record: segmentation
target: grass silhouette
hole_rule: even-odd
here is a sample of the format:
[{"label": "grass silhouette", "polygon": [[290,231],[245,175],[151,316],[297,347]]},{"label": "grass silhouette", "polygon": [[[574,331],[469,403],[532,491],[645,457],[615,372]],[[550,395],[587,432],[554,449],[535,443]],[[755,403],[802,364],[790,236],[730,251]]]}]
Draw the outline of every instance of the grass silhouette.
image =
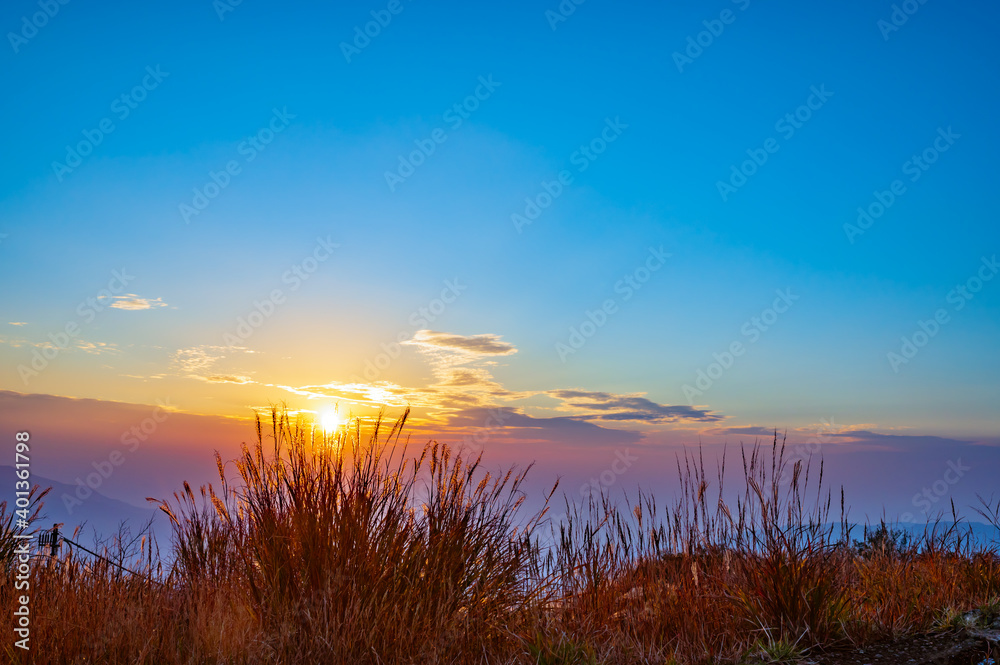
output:
[{"label": "grass silhouette", "polygon": [[[811,477],[809,464],[786,462],[783,441],[742,451],[745,487],[734,501],[723,500],[724,460],[713,492],[701,454],[678,460],[681,494],[665,508],[646,492],[620,504],[604,493],[577,507],[565,500],[566,516],[554,523],[547,516],[555,486],[539,511],[526,510],[522,485],[530,467],[494,474],[483,469],[480,457],[433,442],[412,450],[403,437],[406,414],[390,426],[380,419],[364,432],[359,423],[328,435],[274,408],[268,433],[258,417],[255,443],[229,464],[216,456],[220,484],[195,490],[187,484],[168,501],[157,502],[172,524],[171,556],[160,558],[156,544],[123,531],[98,546],[109,559],[140,574],[64,549],[57,558],[38,557],[31,572],[31,654],[3,643],[11,663],[691,663],[788,662],[813,649],[865,644],[888,637],[952,628],[961,612],[979,607],[996,608],[1000,594],[1000,557],[961,529],[960,520],[909,539],[880,522],[854,542],[841,491],[839,522],[831,517],[832,495],[823,488],[822,464]],[[6,503],[0,503],[0,554],[8,572],[0,589],[5,635],[13,635],[12,543],[16,530]],[[980,515],[997,515],[1000,508],[984,501]]]}]

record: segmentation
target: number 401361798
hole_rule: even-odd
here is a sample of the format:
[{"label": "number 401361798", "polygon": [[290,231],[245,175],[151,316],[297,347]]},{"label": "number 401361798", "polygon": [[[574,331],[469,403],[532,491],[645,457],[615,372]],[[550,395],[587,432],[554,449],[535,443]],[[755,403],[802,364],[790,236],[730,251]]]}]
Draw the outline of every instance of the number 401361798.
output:
[{"label": "number 401361798", "polygon": [[29,440],[30,436],[28,432],[16,432],[15,459],[15,471],[17,478],[15,485],[17,526],[21,528],[26,528],[28,524],[31,485],[30,478]]}]

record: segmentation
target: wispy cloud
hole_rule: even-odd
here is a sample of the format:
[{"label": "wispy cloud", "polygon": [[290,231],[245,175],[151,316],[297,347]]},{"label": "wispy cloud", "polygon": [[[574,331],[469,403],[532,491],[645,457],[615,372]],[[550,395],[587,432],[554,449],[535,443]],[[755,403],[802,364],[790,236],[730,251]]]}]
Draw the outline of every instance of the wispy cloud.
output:
[{"label": "wispy cloud", "polygon": [[247,376],[235,375],[207,375],[209,376],[197,377],[209,383],[227,383],[240,385],[254,383],[253,379]]},{"label": "wispy cloud", "polygon": [[244,347],[209,345],[201,345],[175,351],[171,358],[173,368],[181,375],[213,383],[227,383],[242,384],[254,382],[252,378],[240,372],[235,372],[230,368],[226,371],[221,371],[217,368],[217,364],[234,354],[254,353],[249,349]]},{"label": "wispy cloud", "polygon": [[0,344],[4,344],[14,348],[58,349],[61,353],[77,349],[91,354],[116,353],[121,350],[116,343],[98,342],[91,342],[80,339],[71,340],[71,343],[64,347],[58,346],[51,341],[34,342],[21,338],[8,338],[0,337]]},{"label": "wispy cloud", "polygon": [[498,400],[519,399],[536,393],[515,393],[506,389],[494,379],[491,370],[498,362],[495,358],[515,354],[517,350],[512,343],[503,341],[499,335],[492,334],[462,335],[429,330],[420,330],[402,344],[417,348],[428,360],[436,382],[429,387],[430,393],[417,391],[417,397],[433,404],[437,415],[453,412],[458,408],[495,405]]},{"label": "wispy cloud", "polygon": [[935,436],[899,434],[883,434],[865,430],[852,430],[827,434],[826,436],[838,441],[873,450],[880,450],[902,452],[909,452],[945,449],[955,451],[975,445],[972,441],[961,440]]},{"label": "wispy cloud", "polygon": [[741,426],[737,427],[714,428],[702,431],[706,434],[713,435],[735,435],[764,436],[771,437],[775,434],[775,429],[766,427],[756,426]]},{"label": "wispy cloud", "polygon": [[118,353],[120,350],[117,344],[113,343],[95,342],[89,342],[82,340],[76,340],[76,348],[88,353],[97,355],[104,353]]},{"label": "wispy cloud", "polygon": [[[418,408],[417,422],[433,423],[438,435],[482,422],[490,413],[506,415],[494,425],[509,440],[531,441],[572,440],[604,444],[612,442],[635,442],[644,436],[642,426],[719,422],[725,417],[706,409],[687,405],[660,404],[640,394],[617,395],[612,393],[571,389],[508,390],[491,374],[498,357],[516,354],[516,348],[496,335],[488,334],[466,336],[422,329],[404,344],[417,348],[429,363],[436,381],[428,387],[414,388],[383,381],[371,384],[330,382],[326,384],[299,386],[279,385],[273,386],[309,399],[333,399],[346,401],[362,409],[408,406]],[[558,406],[552,407],[545,397],[557,400]],[[618,429],[618,422],[628,429]]]},{"label": "wispy cloud", "polygon": [[8,322],[8,325],[18,326],[22,326],[29,325],[25,322]]},{"label": "wispy cloud", "polygon": [[174,365],[186,374],[197,374],[198,372],[209,368],[224,355],[225,347],[217,346],[206,346],[201,346],[184,349],[180,349],[173,354],[172,360]]},{"label": "wispy cloud", "polygon": [[707,410],[685,405],[673,405],[659,404],[640,395],[620,395],[604,392],[573,390],[549,390],[546,394],[562,401],[567,405],[590,413],[583,416],[589,419],[620,421],[634,421],[652,423],[661,423],[685,421],[712,422],[721,420],[724,418]]},{"label": "wispy cloud", "polygon": [[490,427],[502,431],[502,439],[523,443],[532,442],[540,442],[588,446],[622,445],[636,443],[642,439],[642,433],[634,431],[614,429],[572,417],[538,417],[525,414],[514,408],[502,408],[496,409],[475,408],[459,411],[449,422],[449,426],[462,432],[475,431],[486,423],[492,423]]},{"label": "wispy cloud", "polygon": [[114,302],[109,307],[126,310],[143,310],[162,307],[166,307],[167,303],[163,302],[161,298],[144,298],[134,294],[113,295]]},{"label": "wispy cloud", "polygon": [[450,369],[447,374],[444,380],[440,385],[449,387],[498,386],[499,384],[492,380],[492,375],[485,368],[472,368],[460,367]]},{"label": "wispy cloud", "polygon": [[412,339],[402,343],[417,346],[454,350],[473,355],[508,355],[516,353],[517,349],[510,343],[502,341],[499,335],[491,334],[484,334],[465,336],[429,330],[419,330],[414,335]]},{"label": "wispy cloud", "polygon": [[399,407],[414,406],[431,407],[437,404],[438,393],[434,388],[422,389],[407,388],[390,382],[383,381],[373,384],[332,382],[320,385],[291,386],[285,385],[271,385],[288,392],[311,399],[322,398],[332,398],[377,408],[382,406]]}]

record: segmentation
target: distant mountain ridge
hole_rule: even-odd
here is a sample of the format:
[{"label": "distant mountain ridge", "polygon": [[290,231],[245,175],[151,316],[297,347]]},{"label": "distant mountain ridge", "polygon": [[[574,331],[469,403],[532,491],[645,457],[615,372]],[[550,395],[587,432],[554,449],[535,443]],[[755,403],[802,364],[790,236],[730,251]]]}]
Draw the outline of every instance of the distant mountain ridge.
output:
[{"label": "distant mountain ridge", "polygon": [[[168,519],[162,512],[154,508],[144,509],[106,496],[94,490],[84,499],[80,499],[77,493],[78,487],[33,474],[30,482],[43,488],[52,488],[43,501],[43,507],[35,527],[47,530],[57,523],[61,524],[60,532],[86,547],[90,547],[101,538],[106,538],[118,533],[120,525],[124,524],[135,536],[152,520],[151,530],[166,560],[169,553],[171,531]],[[10,507],[13,503],[14,495],[15,469],[10,466],[0,466],[0,488],[0,500],[6,499]],[[77,527],[82,527],[77,536],[72,535]]]},{"label": "distant mountain ridge", "polygon": [[[43,529],[50,529],[54,523],[61,523],[60,532],[90,548],[99,538],[106,538],[118,533],[120,524],[125,524],[134,536],[152,520],[151,530],[159,546],[163,561],[170,561],[171,528],[167,517],[156,508],[143,509],[94,491],[84,500],[78,500],[78,487],[32,474],[32,484],[53,488],[45,498],[41,518],[34,526]],[[1000,530],[989,524],[975,521],[964,521],[959,524],[963,536],[971,530],[976,543],[1000,546]],[[0,494],[0,500],[6,499],[9,507],[13,503],[14,467],[0,465],[0,487],[10,488]],[[887,527],[893,530],[902,530],[911,537],[918,538],[927,530],[935,529],[934,523],[887,523]],[[852,542],[864,540],[864,524],[850,523]],[[825,525],[831,529],[835,538],[840,534],[840,522],[832,522]],[[948,529],[952,523],[943,521],[935,525],[939,534]],[[878,522],[867,525],[869,534],[879,527]],[[80,533],[74,538],[73,533],[77,527],[82,527]]]}]

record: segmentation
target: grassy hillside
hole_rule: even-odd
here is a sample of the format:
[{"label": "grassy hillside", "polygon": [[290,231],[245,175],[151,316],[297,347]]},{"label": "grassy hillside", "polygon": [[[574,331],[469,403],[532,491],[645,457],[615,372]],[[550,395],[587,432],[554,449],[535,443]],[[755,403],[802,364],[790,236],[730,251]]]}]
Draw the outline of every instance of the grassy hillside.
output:
[{"label": "grassy hillside", "polygon": [[[680,459],[681,494],[665,505],[662,497],[639,495],[631,505],[618,505],[607,496],[595,497],[555,525],[544,510],[527,513],[521,488],[528,468],[495,475],[481,470],[478,459],[434,442],[414,451],[402,444],[404,421],[324,437],[276,412],[269,428],[257,422],[257,442],[229,464],[218,459],[219,485],[195,489],[187,485],[160,507],[172,523],[171,554],[160,559],[145,540],[112,539],[102,546],[108,562],[64,547],[57,559],[36,558],[30,571],[31,654],[4,643],[4,650],[13,663],[608,663],[730,663],[793,660],[812,649],[867,644],[887,637],[953,628],[965,610],[1000,610],[1000,557],[958,521],[912,536],[882,524],[857,528],[843,521],[845,498],[822,489],[822,469],[795,464],[780,484],[787,465],[780,442],[743,451],[745,488],[737,502],[725,503],[721,489],[698,458]],[[3,634],[13,635],[15,559],[11,508],[2,503],[2,553],[7,570],[0,592]],[[984,513],[997,521],[999,507],[984,506]]]}]

